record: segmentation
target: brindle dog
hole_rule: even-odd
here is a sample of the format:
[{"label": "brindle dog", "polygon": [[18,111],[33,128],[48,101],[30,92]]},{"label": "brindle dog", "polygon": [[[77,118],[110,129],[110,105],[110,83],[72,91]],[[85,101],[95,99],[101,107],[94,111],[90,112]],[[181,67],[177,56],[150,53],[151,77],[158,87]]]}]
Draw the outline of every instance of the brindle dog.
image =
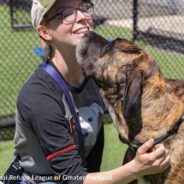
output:
[{"label": "brindle dog", "polygon": [[[81,40],[76,49],[76,53],[78,61],[85,71],[87,75],[89,75],[96,81],[110,114],[123,142],[128,144],[132,148],[136,148],[141,144],[151,138],[155,138],[159,143],[164,135],[170,134],[163,139],[163,144],[169,149],[171,157],[171,167],[165,171],[161,173],[145,177],[145,180],[153,184],[184,184],[184,124],[182,118],[184,115],[184,80],[170,80],[163,77],[157,63],[147,54],[133,43],[124,39],[119,38],[109,43],[107,40],[93,32],[88,32]],[[133,158],[132,149],[128,149],[128,153],[126,155],[125,162]]]}]

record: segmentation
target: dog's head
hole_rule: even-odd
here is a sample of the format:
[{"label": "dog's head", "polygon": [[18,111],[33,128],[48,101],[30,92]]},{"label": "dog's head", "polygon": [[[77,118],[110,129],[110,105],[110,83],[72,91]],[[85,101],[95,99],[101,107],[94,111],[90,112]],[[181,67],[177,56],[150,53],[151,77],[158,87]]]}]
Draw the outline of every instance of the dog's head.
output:
[{"label": "dog's head", "polygon": [[119,38],[109,43],[107,40],[93,32],[87,32],[81,40],[77,47],[76,52],[77,59],[80,64],[84,69],[88,75],[90,75],[97,81],[99,86],[106,91],[106,94],[113,89],[114,89],[112,96],[120,96],[123,102],[123,114],[126,119],[130,119],[135,116],[140,110],[142,90],[143,85],[145,85],[146,81],[156,73],[160,75],[160,71],[155,61],[150,58],[145,52],[134,44],[134,43],[124,39]]},{"label": "dog's head", "polygon": [[109,42],[104,38],[91,31],[90,31],[86,33],[85,34],[78,45],[77,44],[76,53],[77,60],[79,63],[85,70],[88,75],[91,75],[95,69],[95,62],[100,58],[98,57],[102,57],[103,53],[103,49],[108,45],[109,45]]}]

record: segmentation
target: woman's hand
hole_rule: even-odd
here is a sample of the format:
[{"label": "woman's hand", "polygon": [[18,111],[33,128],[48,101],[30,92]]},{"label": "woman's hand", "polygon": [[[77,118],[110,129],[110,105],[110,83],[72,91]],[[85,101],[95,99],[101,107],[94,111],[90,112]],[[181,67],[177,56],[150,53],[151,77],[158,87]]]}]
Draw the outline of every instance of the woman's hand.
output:
[{"label": "woman's hand", "polygon": [[[164,146],[163,144],[158,144],[154,146],[154,141],[155,140],[151,139],[145,143],[138,149],[135,157],[132,161],[134,166],[133,168],[135,173],[136,173],[137,177],[141,177],[140,176],[153,174],[161,172],[167,168],[169,168],[168,167],[170,163],[170,157],[168,153],[168,151]],[[151,152],[147,152],[151,149],[152,147],[152,151]]]}]

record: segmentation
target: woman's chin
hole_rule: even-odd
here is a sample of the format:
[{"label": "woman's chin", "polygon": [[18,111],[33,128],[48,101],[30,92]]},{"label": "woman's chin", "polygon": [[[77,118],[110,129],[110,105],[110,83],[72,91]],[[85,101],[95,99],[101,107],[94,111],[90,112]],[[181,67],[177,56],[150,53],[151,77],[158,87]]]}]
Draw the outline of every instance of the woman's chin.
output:
[{"label": "woman's chin", "polygon": [[81,34],[77,36],[78,37],[72,40],[72,41],[75,46],[78,44],[84,35],[85,34]]}]

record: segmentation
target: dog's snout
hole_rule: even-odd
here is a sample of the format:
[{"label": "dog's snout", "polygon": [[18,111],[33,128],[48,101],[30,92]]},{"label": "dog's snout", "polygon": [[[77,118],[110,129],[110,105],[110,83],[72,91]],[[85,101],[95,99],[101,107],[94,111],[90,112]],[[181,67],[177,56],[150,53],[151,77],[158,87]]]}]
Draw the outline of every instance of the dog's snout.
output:
[{"label": "dog's snout", "polygon": [[89,31],[85,33],[84,36],[85,37],[89,39],[93,39],[95,34],[95,33],[91,31]]}]

